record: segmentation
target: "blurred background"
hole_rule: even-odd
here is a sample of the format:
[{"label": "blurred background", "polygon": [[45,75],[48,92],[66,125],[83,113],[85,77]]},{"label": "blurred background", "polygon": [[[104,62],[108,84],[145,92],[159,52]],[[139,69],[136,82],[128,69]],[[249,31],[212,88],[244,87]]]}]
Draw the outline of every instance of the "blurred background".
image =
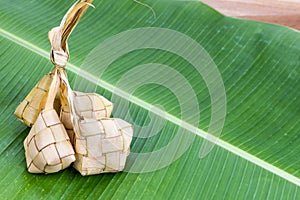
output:
[{"label": "blurred background", "polygon": [[201,1],[214,8],[225,15],[234,17],[243,18],[260,21],[274,23],[290,27],[295,29],[300,30],[300,0],[201,0]]}]

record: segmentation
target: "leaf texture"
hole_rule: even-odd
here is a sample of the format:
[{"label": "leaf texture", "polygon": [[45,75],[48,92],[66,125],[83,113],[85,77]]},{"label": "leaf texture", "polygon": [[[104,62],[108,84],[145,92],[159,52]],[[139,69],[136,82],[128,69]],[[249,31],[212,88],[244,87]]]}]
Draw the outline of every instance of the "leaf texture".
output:
[{"label": "leaf texture", "polygon": [[[70,199],[74,197],[81,199],[141,199],[299,199],[300,160],[296,157],[300,154],[299,141],[300,88],[299,81],[300,74],[299,61],[300,37],[298,32],[280,26],[228,18],[223,16],[199,2],[147,1],[156,13],[155,19],[151,9],[131,1],[94,1],[95,9],[90,9],[77,27],[69,40],[71,63],[68,67],[72,83],[76,85],[78,68],[91,51],[100,43],[119,33],[136,28],[149,27],[167,28],[183,33],[198,42],[209,54],[217,66],[223,79],[227,98],[227,114],[224,128],[219,142],[205,158],[201,160],[197,157],[204,139],[185,129],[182,138],[197,136],[192,144],[182,156],[168,167],[150,173],[131,173],[127,172],[84,177],[71,168],[52,175],[35,175],[27,173],[23,147],[22,143],[29,131],[13,115],[14,110],[38,80],[53,67],[47,55],[50,49],[47,39],[47,31],[56,26],[70,5],[68,1],[0,1],[0,57],[1,61],[0,100],[0,173],[1,199],[38,199],[42,198],[55,199]],[[157,49],[139,49],[123,56],[114,61],[100,79],[110,85],[115,86],[121,77],[136,66],[149,63],[158,63],[170,66],[184,77],[195,92],[201,115],[198,129],[207,131],[211,116],[211,100],[205,83],[190,63],[173,53]],[[131,116],[135,124],[140,126],[148,124],[150,120],[146,105],[161,105],[169,116],[181,118],[181,108],[176,96],[167,88],[154,84],[146,84],[134,91],[134,96],[140,100],[140,104],[130,103]],[[173,138],[181,127],[173,121],[160,116],[155,116],[156,122],[163,121],[163,128],[158,134],[146,139],[136,138],[131,146],[132,152],[148,152],[162,148]],[[99,81],[98,92],[109,98],[116,94]],[[192,120],[195,115],[191,113],[188,120]],[[145,167],[155,165],[148,162]],[[84,69],[88,75],[93,72]],[[106,52],[108,56],[115,52]],[[160,155],[167,157],[171,155]]]}]

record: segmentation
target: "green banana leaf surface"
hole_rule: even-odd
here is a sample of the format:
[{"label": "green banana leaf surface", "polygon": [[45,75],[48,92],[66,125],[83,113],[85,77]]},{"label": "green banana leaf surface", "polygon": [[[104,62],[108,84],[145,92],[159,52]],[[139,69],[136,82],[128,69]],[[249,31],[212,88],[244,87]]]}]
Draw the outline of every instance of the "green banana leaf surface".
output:
[{"label": "green banana leaf surface", "polygon": [[[70,1],[38,0],[20,1],[0,0],[0,139],[0,199],[166,199],[300,199],[300,193],[300,101],[300,35],[297,31],[280,26],[225,17],[199,1],[163,1],[159,0],[145,1],[138,3],[132,0],[97,0],[93,2],[95,8],[89,8],[69,39],[71,59],[67,69],[71,84],[76,90],[87,91],[92,88],[105,97],[112,100],[115,105],[114,117],[122,118],[134,125],[135,131],[127,166],[124,172],[83,177],[72,167],[55,174],[31,174],[27,173],[23,142],[30,129],[17,120],[13,113],[15,109],[44,74],[50,71],[53,66],[49,59],[50,47],[47,37],[48,31],[59,24],[66,11],[74,2]],[[192,41],[200,46],[202,55],[209,56],[210,60],[204,59],[201,65],[208,70],[215,65],[218,75],[207,73],[211,84],[221,80],[226,96],[224,107],[213,108],[211,93],[207,80],[184,55],[198,55],[188,41]],[[215,112],[220,112],[226,108],[226,117],[215,120],[223,126],[221,135],[216,135],[209,126]],[[207,138],[211,138],[211,147],[202,158],[199,153]],[[172,141],[176,142],[174,147],[155,156],[151,156],[151,152],[156,152],[169,146]],[[101,50],[99,56],[94,49],[106,43],[107,51]],[[93,55],[103,58],[102,62],[90,63],[85,60],[93,60]],[[141,81],[133,88],[136,78],[143,75],[145,82]],[[103,65],[106,69],[101,76],[95,72]],[[150,158],[144,162],[138,162],[139,155]],[[165,37],[164,31],[175,34],[169,39]],[[181,54],[169,48],[171,43]],[[125,53],[126,47],[136,47]],[[143,70],[135,71],[139,67],[148,73],[142,74]],[[180,42],[182,38],[186,38],[187,43]],[[176,91],[181,91],[181,96],[175,95]],[[154,29],[156,34],[148,35]],[[105,62],[113,57],[117,59]],[[123,109],[122,104],[129,105]],[[180,83],[185,80],[186,85]]]}]

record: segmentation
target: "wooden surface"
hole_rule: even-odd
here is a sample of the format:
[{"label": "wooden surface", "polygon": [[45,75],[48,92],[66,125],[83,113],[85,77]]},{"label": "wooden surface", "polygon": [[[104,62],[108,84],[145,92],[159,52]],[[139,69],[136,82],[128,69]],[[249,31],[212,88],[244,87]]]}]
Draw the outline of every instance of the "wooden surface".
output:
[{"label": "wooden surface", "polygon": [[201,0],[201,1],[214,8],[220,12],[228,16],[236,17],[241,18],[245,18],[260,21],[275,23],[291,27],[300,30],[300,0]]}]

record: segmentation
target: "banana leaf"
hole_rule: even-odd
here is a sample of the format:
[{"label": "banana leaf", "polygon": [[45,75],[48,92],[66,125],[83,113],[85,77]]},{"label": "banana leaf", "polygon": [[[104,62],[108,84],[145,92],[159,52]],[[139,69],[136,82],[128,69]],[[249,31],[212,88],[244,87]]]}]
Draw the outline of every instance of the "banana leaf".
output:
[{"label": "banana leaf", "polygon": [[50,45],[47,39],[47,34],[50,29],[59,25],[60,20],[73,2],[47,0],[41,1],[1,0],[0,5],[0,71],[1,75],[0,86],[0,195],[1,199],[179,199],[300,199],[300,161],[297,157],[300,153],[300,83],[300,35],[297,31],[281,26],[226,17],[198,1],[161,1],[157,0],[138,2],[130,0],[105,1],[94,0],[95,9],[90,8],[73,33],[69,40],[71,59],[67,68],[73,89],[84,91],[93,90],[112,100],[115,105],[114,117],[122,118],[134,124],[135,132],[126,168],[124,172],[83,177],[71,167],[56,174],[40,175],[27,173],[23,142],[30,129],[26,127],[14,117],[13,111],[42,76],[51,70],[52,64],[49,59]]}]

